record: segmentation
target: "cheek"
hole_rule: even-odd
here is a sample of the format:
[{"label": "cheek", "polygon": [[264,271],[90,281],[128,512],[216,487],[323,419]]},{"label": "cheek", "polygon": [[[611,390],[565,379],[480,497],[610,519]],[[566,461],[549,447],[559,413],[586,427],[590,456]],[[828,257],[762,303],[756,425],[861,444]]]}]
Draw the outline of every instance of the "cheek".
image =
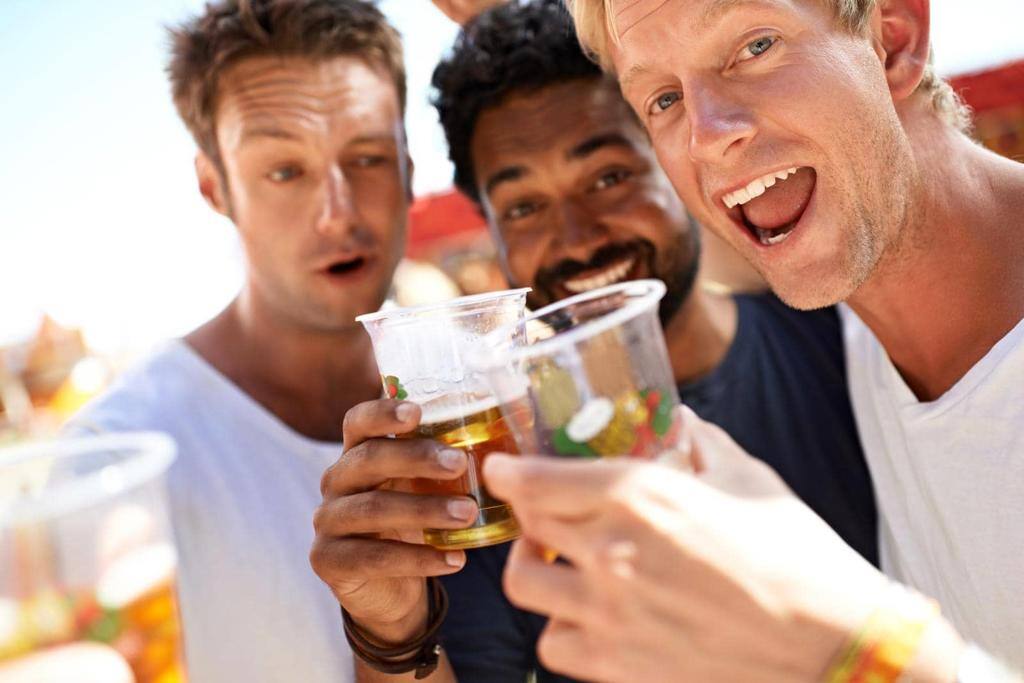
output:
[{"label": "cheek", "polygon": [[511,277],[516,283],[533,283],[542,263],[548,240],[536,235],[533,239],[519,237],[503,238],[506,254],[506,258]]}]

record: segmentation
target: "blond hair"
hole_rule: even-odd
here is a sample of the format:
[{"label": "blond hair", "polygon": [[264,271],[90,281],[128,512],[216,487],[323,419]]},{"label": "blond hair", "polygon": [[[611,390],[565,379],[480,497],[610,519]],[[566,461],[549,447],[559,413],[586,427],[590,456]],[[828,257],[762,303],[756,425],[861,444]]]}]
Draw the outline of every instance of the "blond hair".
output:
[{"label": "blond hair", "polygon": [[[585,52],[606,71],[614,72],[610,57],[611,45],[618,41],[617,29],[612,19],[612,0],[565,0],[574,21],[579,40]],[[969,131],[971,124],[970,111],[947,82],[940,78],[934,68],[933,54],[930,54],[928,63],[917,91],[929,98],[933,108],[943,120],[961,131]],[[841,26],[853,33],[862,33],[867,30],[871,14],[879,0],[821,0],[832,7]]]}]

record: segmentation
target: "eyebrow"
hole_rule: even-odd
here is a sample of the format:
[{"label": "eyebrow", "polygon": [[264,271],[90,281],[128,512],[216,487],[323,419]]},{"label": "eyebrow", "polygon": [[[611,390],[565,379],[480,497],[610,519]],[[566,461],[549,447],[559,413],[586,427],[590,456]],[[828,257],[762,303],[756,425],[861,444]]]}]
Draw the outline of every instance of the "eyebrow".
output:
[{"label": "eyebrow", "polygon": [[497,186],[503,183],[515,181],[520,179],[529,174],[528,168],[521,166],[510,166],[502,169],[489,177],[485,185],[485,191],[489,196]]},{"label": "eyebrow", "polygon": [[623,135],[617,132],[598,134],[582,142],[571,149],[566,155],[566,160],[578,160],[586,158],[602,148],[609,147],[623,147],[631,150],[635,149],[633,144]]},{"label": "eyebrow", "polygon": [[704,9],[697,24],[698,28],[702,31],[708,30],[714,22],[720,20],[723,15],[735,8],[742,5],[753,4],[762,4],[757,0],[711,0],[710,4]]},{"label": "eyebrow", "polygon": [[[565,156],[567,161],[581,160],[606,147],[620,147],[632,150],[636,148],[623,134],[616,132],[595,135],[578,144],[568,151]],[[488,178],[485,184],[485,191],[489,196],[499,184],[520,180],[530,174],[530,170],[526,167],[519,165],[503,168]]]},{"label": "eyebrow", "polygon": [[[244,130],[241,137],[241,144],[256,138],[267,138],[299,142],[304,142],[302,137],[282,128],[271,126],[259,126]],[[393,133],[373,132],[362,135],[347,142],[346,146],[379,143],[397,144]]]},{"label": "eyebrow", "polygon": [[298,141],[300,138],[286,130],[275,127],[258,127],[248,128],[243,131],[241,138],[241,142],[245,142],[253,138],[266,137],[276,139],[280,139]]}]

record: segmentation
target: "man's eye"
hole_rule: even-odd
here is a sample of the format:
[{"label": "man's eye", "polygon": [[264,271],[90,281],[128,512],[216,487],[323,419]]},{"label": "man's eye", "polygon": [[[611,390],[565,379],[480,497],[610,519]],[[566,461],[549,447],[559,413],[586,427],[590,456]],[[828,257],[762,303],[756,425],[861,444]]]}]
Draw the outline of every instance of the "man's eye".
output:
[{"label": "man's eye", "polygon": [[387,161],[386,157],[378,155],[365,155],[356,158],[355,163],[357,167],[366,168],[376,167],[382,165]]},{"label": "man's eye", "polygon": [[751,42],[743,48],[737,61],[742,62],[759,56],[770,50],[777,41],[777,37],[765,36]]},{"label": "man's eye", "polygon": [[677,102],[682,99],[682,93],[676,91],[671,92],[667,92],[659,96],[654,102],[652,106],[653,111],[651,113],[656,114],[665,111],[673,106]]},{"label": "man's eye", "polygon": [[537,205],[531,202],[520,202],[512,206],[505,212],[504,217],[505,220],[512,220],[512,221],[524,218],[536,212],[537,210]]},{"label": "man's eye", "polygon": [[275,169],[269,173],[267,177],[273,182],[282,183],[295,179],[301,175],[301,170],[295,166],[287,166]]},{"label": "man's eye", "polygon": [[632,174],[629,170],[621,169],[604,174],[598,179],[593,188],[598,191],[610,188],[620,184],[629,178]]}]

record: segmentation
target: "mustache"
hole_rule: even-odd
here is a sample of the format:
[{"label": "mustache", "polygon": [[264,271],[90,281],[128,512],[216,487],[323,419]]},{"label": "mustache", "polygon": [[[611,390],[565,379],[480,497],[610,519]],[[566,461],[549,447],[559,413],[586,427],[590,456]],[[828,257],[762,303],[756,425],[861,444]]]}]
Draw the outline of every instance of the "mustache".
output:
[{"label": "mustache", "polygon": [[646,240],[636,240],[631,242],[611,244],[602,247],[596,251],[588,261],[584,262],[573,259],[565,259],[551,267],[539,270],[536,277],[537,284],[549,290],[556,283],[572,278],[577,275],[589,270],[601,269],[631,256],[637,256],[640,260],[649,259],[653,256],[655,250],[653,244]]}]

